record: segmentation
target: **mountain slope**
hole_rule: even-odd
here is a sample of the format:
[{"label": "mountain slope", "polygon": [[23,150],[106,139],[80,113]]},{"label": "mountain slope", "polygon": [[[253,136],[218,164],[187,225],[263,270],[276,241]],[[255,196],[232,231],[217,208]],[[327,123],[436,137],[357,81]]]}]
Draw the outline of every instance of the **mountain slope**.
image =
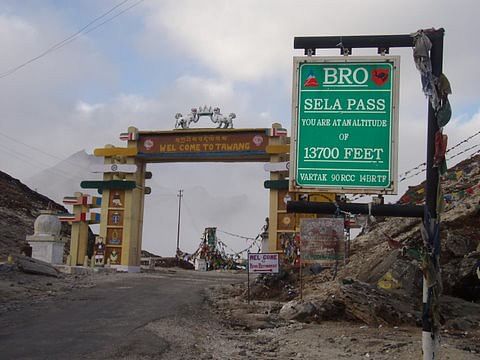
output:
[{"label": "mountain slope", "polygon": [[25,180],[26,184],[33,189],[44,194],[58,202],[62,200],[64,196],[72,196],[74,192],[81,191],[86,193],[90,192],[80,189],[80,182],[84,180],[101,180],[101,174],[94,174],[90,172],[89,167],[94,164],[103,164],[103,159],[86,153],[83,149],[75,153],[52,167],[38,173]]},{"label": "mountain slope", "polygon": [[[441,253],[440,257],[443,285],[445,294],[475,301],[480,300],[480,284],[475,272],[475,267],[480,260],[480,154],[461,162],[450,169],[441,179],[441,185],[445,202],[444,210],[441,214]],[[343,271],[343,276],[351,276],[363,281],[381,286],[390,284],[416,299],[420,299],[422,275],[419,266],[419,255],[422,249],[422,240],[419,228],[420,219],[389,218],[374,225],[363,235],[357,237],[352,243],[352,253],[349,263]],[[409,188],[400,200],[399,204],[424,204],[424,183]],[[386,276],[393,279],[385,282]]]},{"label": "mountain slope", "polygon": [[[5,173],[0,171],[0,187],[2,190],[0,193],[0,259],[10,254],[19,254],[21,246],[25,245],[25,239],[27,235],[33,234],[33,224],[40,211],[47,209],[49,205],[55,210],[62,212],[68,212],[65,208],[47,197],[32,190],[18,180]],[[65,236],[70,233],[69,226],[65,223],[62,227],[62,235]]]}]

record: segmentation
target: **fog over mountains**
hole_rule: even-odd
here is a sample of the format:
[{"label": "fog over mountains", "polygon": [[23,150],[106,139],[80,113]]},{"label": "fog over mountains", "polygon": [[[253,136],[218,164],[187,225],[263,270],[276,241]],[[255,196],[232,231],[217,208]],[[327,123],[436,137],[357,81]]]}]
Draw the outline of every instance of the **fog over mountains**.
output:
[{"label": "fog over mountains", "polygon": [[[142,248],[151,252],[164,256],[170,256],[174,254],[176,246],[178,207],[178,189],[184,189],[181,212],[180,247],[183,251],[192,252],[196,250],[205,227],[216,227],[220,230],[249,237],[255,237],[260,231],[268,214],[268,191],[262,187],[269,174],[264,171],[262,163],[168,163],[164,164],[147,164],[147,170],[153,172],[153,178],[146,183],[152,188],[152,193],[146,196]],[[96,157],[81,150],[50,168],[40,172],[25,180],[28,186],[60,203],[64,197],[79,191],[96,195],[95,191],[80,188],[80,181],[101,179],[101,175],[89,172],[90,165],[103,163],[103,158]],[[244,250],[247,246],[246,240],[219,232],[218,237],[235,251]],[[92,230],[97,233],[100,228],[92,225]]]},{"label": "fog over mountains", "polygon": [[104,159],[88,154],[83,150],[75,153],[54,166],[35,174],[28,178],[24,179],[25,184],[36,191],[52,199],[61,204],[64,196],[71,196],[75,192],[81,191],[85,193],[96,194],[96,191],[90,191],[80,188],[80,181],[88,179],[102,179],[100,174],[89,173],[89,167],[94,164],[102,164]]}]

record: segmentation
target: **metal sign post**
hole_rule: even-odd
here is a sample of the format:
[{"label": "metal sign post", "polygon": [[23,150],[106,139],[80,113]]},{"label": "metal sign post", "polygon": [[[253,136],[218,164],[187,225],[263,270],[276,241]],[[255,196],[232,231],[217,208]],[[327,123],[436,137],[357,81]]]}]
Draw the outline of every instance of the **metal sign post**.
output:
[{"label": "metal sign post", "polygon": [[301,257],[303,255],[300,255],[299,262],[299,268],[300,292],[300,300],[303,300],[303,265]]},{"label": "metal sign post", "polygon": [[178,201],[178,210],[177,227],[177,231],[176,248],[176,252],[175,256],[177,259],[178,262],[179,250],[180,250],[179,246],[180,232],[181,212],[181,203],[183,195],[183,191],[185,190],[180,189],[178,194],[177,196],[179,200]]},{"label": "metal sign post", "polygon": [[[434,165],[435,143],[435,135],[439,128],[437,122],[435,111],[429,101],[428,110],[426,176],[426,201],[423,218],[425,228],[426,258],[433,264],[434,278],[439,279],[439,269],[440,227],[437,211],[437,196],[439,177],[438,170]],[[294,49],[305,49],[305,54],[314,55],[317,48],[326,49],[339,48],[342,54],[351,54],[353,48],[377,48],[379,54],[388,54],[390,48],[399,47],[414,47],[414,39],[412,35],[404,34],[400,35],[345,36],[311,37],[295,37]],[[431,360],[438,358],[440,349],[439,342],[439,325],[435,319],[434,313],[437,307],[431,305],[438,301],[438,283],[427,284],[427,280],[424,276],[422,331],[422,347],[424,360]],[[424,31],[431,43],[430,55],[432,75],[438,78],[442,73],[444,29]],[[413,208],[408,211],[403,211],[399,205],[376,206],[378,215],[397,216],[404,216],[410,211],[418,216],[417,208]],[[287,212],[295,212],[294,208],[307,207],[308,211],[301,212],[328,213],[331,210],[317,208],[313,209],[312,204],[294,204],[290,202],[287,206]],[[345,76],[352,75],[348,71],[344,70]],[[291,186],[294,188],[295,184],[291,176]],[[365,150],[358,155],[365,155]],[[294,151],[296,145],[292,145]],[[333,150],[329,154],[333,156]],[[297,109],[293,108],[295,114]],[[322,178],[321,174],[316,176]],[[308,80],[314,84],[313,80]],[[290,175],[295,176],[295,172]],[[349,190],[344,192],[354,192]]]},{"label": "metal sign post", "polygon": [[247,303],[250,304],[250,259],[250,252],[247,252]]}]

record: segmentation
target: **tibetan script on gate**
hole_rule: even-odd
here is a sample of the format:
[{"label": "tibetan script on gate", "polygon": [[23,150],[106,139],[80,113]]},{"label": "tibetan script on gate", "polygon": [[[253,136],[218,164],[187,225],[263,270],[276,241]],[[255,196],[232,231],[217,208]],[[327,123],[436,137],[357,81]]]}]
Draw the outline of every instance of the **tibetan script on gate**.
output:
[{"label": "tibetan script on gate", "polygon": [[268,140],[266,129],[191,129],[189,130],[181,130],[154,132],[140,132],[138,142],[138,153],[137,157],[145,159],[150,162],[187,161],[269,161],[269,156],[266,151]]}]

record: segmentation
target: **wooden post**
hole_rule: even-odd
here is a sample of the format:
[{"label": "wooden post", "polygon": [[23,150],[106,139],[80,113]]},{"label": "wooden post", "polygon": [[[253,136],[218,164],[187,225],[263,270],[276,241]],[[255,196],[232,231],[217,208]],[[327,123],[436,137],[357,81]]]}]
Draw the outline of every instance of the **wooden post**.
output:
[{"label": "wooden post", "polygon": [[299,239],[299,244],[298,242],[299,250],[299,269],[300,287],[300,299],[303,300],[303,276],[302,265],[303,267],[302,258],[301,243],[301,239]]}]

